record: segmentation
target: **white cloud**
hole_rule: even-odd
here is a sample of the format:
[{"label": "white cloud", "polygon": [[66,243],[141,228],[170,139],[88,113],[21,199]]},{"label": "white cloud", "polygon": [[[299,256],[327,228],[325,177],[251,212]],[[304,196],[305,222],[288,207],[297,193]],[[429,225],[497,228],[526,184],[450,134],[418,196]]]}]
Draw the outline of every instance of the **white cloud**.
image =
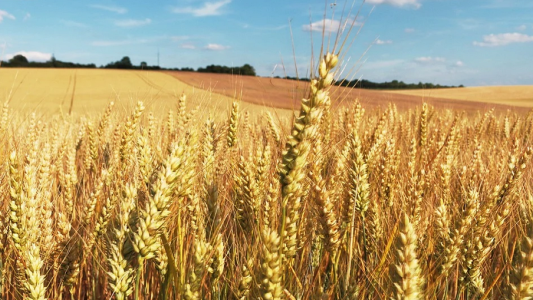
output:
[{"label": "white cloud", "polygon": [[43,62],[47,61],[51,59],[52,55],[51,53],[46,53],[35,51],[20,51],[13,54],[6,54],[6,57],[8,60],[12,58],[16,55],[22,55],[28,59],[28,61],[32,61]]},{"label": "white cloud", "polygon": [[523,31],[527,29],[527,26],[523,24],[524,25],[521,25],[517,27],[516,26],[516,30]]},{"label": "white cloud", "polygon": [[98,9],[107,11],[114,12],[118,14],[123,14],[127,13],[128,10],[127,9],[122,7],[114,6],[100,5],[96,4],[94,5],[90,5],[90,7]]},{"label": "white cloud", "polygon": [[459,60],[459,62],[458,60],[455,64],[455,66],[459,67],[463,67],[464,66],[464,62],[463,62]]},{"label": "white cloud", "polygon": [[205,2],[202,6],[197,8],[191,7],[184,7],[180,8],[176,7],[171,10],[175,13],[186,14],[191,14],[196,17],[211,16],[220,15],[223,13],[221,9],[232,1],[230,0],[220,0],[222,1],[210,2]]},{"label": "white cloud", "polygon": [[375,43],[375,44],[379,45],[390,44],[394,43],[390,40],[383,40],[377,39]]},{"label": "white cloud", "polygon": [[23,21],[26,21],[30,19],[31,18],[31,14],[30,13],[26,13],[26,14],[23,19]]},{"label": "white cloud", "polygon": [[367,0],[366,3],[371,4],[387,4],[399,7],[407,6],[411,6],[417,9],[421,7],[420,0]]},{"label": "white cloud", "polygon": [[119,20],[115,21],[115,25],[121,27],[138,27],[150,24],[151,23],[151,19],[147,18],[143,20],[128,19],[124,20]]},{"label": "white cloud", "polygon": [[514,43],[518,43],[533,42],[533,37],[526,34],[516,33],[505,33],[501,34],[492,34],[483,36],[483,42],[474,41],[472,45],[483,47],[491,47],[502,46]]},{"label": "white cloud", "polygon": [[413,28],[407,28],[403,31],[406,33],[411,33],[415,32],[415,29]]},{"label": "white cloud", "polygon": [[5,11],[1,10],[0,11],[0,22],[1,22],[6,18],[10,19],[15,20],[15,17],[11,14]]},{"label": "white cloud", "polygon": [[[302,26],[303,30],[310,31],[316,31],[320,32],[324,31],[329,33],[336,32],[341,28],[341,32],[348,28],[352,25],[353,21],[354,20],[345,20],[341,25],[341,22],[337,20],[329,19],[322,19],[324,20],[317,21],[307,25]],[[356,21],[354,25],[359,25]]]},{"label": "white cloud", "polygon": [[204,49],[209,50],[217,51],[229,49],[231,47],[218,44],[208,44],[208,45],[204,47]]},{"label": "white cloud", "polygon": [[445,58],[439,57],[431,57],[427,56],[429,57],[418,57],[414,59],[415,61],[416,62],[424,64],[430,64],[443,63],[446,61]]},{"label": "white cloud", "polygon": [[196,49],[196,46],[194,44],[190,43],[185,43],[179,46],[181,47],[179,48],[192,50]]}]

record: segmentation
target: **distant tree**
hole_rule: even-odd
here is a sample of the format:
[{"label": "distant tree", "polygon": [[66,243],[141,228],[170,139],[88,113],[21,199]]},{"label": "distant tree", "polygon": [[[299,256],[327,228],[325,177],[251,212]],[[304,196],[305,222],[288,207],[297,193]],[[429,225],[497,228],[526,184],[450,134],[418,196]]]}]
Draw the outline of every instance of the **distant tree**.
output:
[{"label": "distant tree", "polygon": [[124,56],[120,61],[113,62],[106,65],[105,68],[124,69],[132,69],[133,67],[133,66],[129,57],[128,56]]},{"label": "distant tree", "polygon": [[9,63],[19,65],[27,64],[29,63],[28,59],[24,56],[20,54],[18,54],[9,60]]},{"label": "distant tree", "polygon": [[148,66],[146,62],[145,63],[144,61],[140,63],[141,70],[142,69],[144,69]]},{"label": "distant tree", "polygon": [[123,68],[128,69],[133,67],[133,66],[129,57],[128,56],[124,56],[119,62],[119,68]]},{"label": "distant tree", "polygon": [[241,72],[239,73],[242,75],[256,76],[255,68],[248,64],[244,64],[240,69]]},{"label": "distant tree", "polygon": [[401,80],[398,84],[397,88],[400,89],[404,89],[408,86],[402,81]]},{"label": "distant tree", "polygon": [[45,62],[46,65],[50,67],[61,67],[59,66],[58,66],[58,62],[53,54],[52,55],[49,61]]},{"label": "distant tree", "polygon": [[256,75],[255,70],[251,65],[247,64],[243,65],[245,66],[239,67],[232,67],[216,65],[209,65],[204,68],[198,68],[197,72],[213,73],[234,74],[253,76],[255,76]]}]

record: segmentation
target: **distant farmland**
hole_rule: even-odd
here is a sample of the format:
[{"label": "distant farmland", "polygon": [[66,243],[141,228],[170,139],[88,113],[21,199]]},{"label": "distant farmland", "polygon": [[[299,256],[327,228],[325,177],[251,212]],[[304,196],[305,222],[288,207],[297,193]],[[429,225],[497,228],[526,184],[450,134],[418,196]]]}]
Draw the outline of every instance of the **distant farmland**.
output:
[{"label": "distant farmland", "polygon": [[[1,102],[10,99],[10,107],[24,110],[51,113],[67,112],[81,113],[102,111],[110,101],[115,101],[119,107],[130,107],[132,103],[140,100],[162,112],[175,108],[177,97],[184,92],[188,95],[191,108],[198,106],[215,110],[220,109],[226,110],[234,99],[243,100],[243,110],[258,111],[258,105],[283,109],[297,109],[301,98],[305,95],[309,83],[283,79],[189,72],[170,72],[94,69],[12,69],[2,68],[0,72],[0,80],[4,83],[0,87]],[[469,88],[434,90],[382,91],[333,87],[331,92],[334,100],[333,105],[342,105],[351,104],[357,98],[367,108],[386,105],[392,101],[399,108],[412,108],[425,101],[436,107],[454,108],[470,111],[495,107],[506,109],[511,108],[520,110],[533,106],[533,87],[503,87]]]},{"label": "distant farmland", "polygon": [[[477,97],[471,101],[466,95],[470,94],[471,88],[467,88],[428,90],[409,90],[396,92],[347,88],[343,87],[332,87],[331,91],[334,105],[339,104],[343,105],[350,104],[357,98],[366,107],[373,107],[386,105],[390,102],[394,103],[400,108],[413,108],[425,101],[436,107],[461,109],[469,111],[473,111],[485,108],[522,109],[511,106],[533,107],[533,98],[524,98],[521,91],[526,89],[518,86],[519,97],[523,98],[520,106],[514,102],[508,102],[509,95],[514,94],[513,87],[502,89],[507,92],[497,94],[484,103]],[[309,83],[283,79],[243,76],[238,76],[223,74],[212,74],[189,72],[166,71],[171,75],[183,82],[196,87],[213,91],[230,97],[234,96],[246,102],[289,109],[297,108],[301,97],[304,97]],[[456,94],[445,94],[446,91],[455,92]],[[432,95],[423,97],[424,93]],[[533,91],[533,87],[529,87],[529,91]]]},{"label": "distant farmland", "polygon": [[[124,109],[141,100],[155,111],[166,112],[170,109],[175,109],[178,97],[184,93],[188,96],[190,108],[198,106],[215,110],[227,110],[231,105],[232,98],[219,94],[196,88],[180,81],[162,72],[121,70],[95,69],[13,69],[2,68],[0,72],[0,98],[1,103],[10,99],[9,106],[17,110],[34,111],[50,113],[69,112],[72,102],[72,112],[77,113],[99,112],[103,111],[110,101],[114,101],[119,109]],[[244,104],[243,109],[256,110],[254,105]]]},{"label": "distant farmland", "polygon": [[458,88],[423,90],[394,91],[390,93],[416,96],[421,97],[432,97],[445,98],[478,102],[495,103],[502,104],[525,107],[533,107],[533,86],[496,86],[480,87]]}]

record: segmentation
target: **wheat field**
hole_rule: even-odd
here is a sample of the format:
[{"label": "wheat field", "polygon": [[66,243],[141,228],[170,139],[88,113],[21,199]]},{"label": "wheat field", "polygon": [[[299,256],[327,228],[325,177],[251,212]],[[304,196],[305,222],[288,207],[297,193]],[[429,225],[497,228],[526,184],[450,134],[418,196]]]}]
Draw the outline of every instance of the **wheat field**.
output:
[{"label": "wheat field", "polygon": [[[230,97],[214,92],[210,88],[199,89],[175,79],[171,76],[162,72],[150,71],[130,70],[88,69],[59,69],[1,68],[0,73],[0,97],[8,101],[11,108],[20,112],[29,113],[36,112],[40,115],[51,116],[55,114],[72,114],[83,115],[89,113],[97,113],[103,111],[111,100],[116,103],[116,110],[123,112],[133,109],[138,99],[142,99],[146,106],[158,115],[165,114],[170,110],[175,110],[176,99],[182,94],[186,94],[189,99],[188,104],[190,109],[201,108],[203,112],[215,113],[229,109],[233,101],[238,98],[238,90],[235,90],[235,97]],[[243,109],[255,115],[257,111],[263,110],[262,106],[249,103],[242,103]],[[285,115],[289,112],[276,109],[275,114]]]},{"label": "wheat field", "polygon": [[524,107],[533,107],[533,86],[529,85],[527,86],[494,86],[478,87],[456,88],[421,90],[394,91],[389,93],[397,94],[412,95],[422,97],[436,97],[453,99],[485,103],[502,104]]},{"label": "wheat field", "polygon": [[99,113],[89,113],[79,116],[66,114],[43,118],[34,113],[21,112],[5,102],[0,119],[0,153],[3,169],[0,184],[3,194],[0,223],[0,294],[2,299],[517,299],[531,299],[533,292],[533,209],[531,155],[533,114],[491,110],[471,114],[424,105],[399,111],[393,103],[367,111],[359,102],[333,109],[329,92],[338,59],[330,53],[321,58],[317,75],[296,117],[282,116],[268,109],[252,114],[243,109],[244,103],[235,101],[216,116],[202,113],[182,94],[167,114],[156,113],[140,101],[130,109],[120,108],[112,101]]}]

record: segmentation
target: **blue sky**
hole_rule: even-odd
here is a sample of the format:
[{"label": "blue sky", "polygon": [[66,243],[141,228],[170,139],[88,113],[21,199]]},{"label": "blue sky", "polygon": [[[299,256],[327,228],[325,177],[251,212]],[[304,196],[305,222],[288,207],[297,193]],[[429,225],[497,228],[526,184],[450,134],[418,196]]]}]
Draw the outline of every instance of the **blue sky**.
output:
[{"label": "blue sky", "polygon": [[[246,63],[252,64],[260,76],[295,75],[295,64],[301,77],[308,73],[312,46],[318,52],[321,39],[322,26],[334,36],[339,26],[346,29],[345,22],[339,22],[345,1],[299,0],[208,0],[109,1],[33,0],[7,0],[0,2],[0,53],[5,60],[18,53],[24,54],[31,60],[48,60],[52,53],[60,60],[101,65],[129,56],[134,64],[144,61],[151,65],[157,64],[157,53],[160,52],[160,65],[164,67],[201,67],[211,64],[240,66]],[[346,15],[353,2],[348,2],[344,20],[356,22],[351,37],[360,31],[353,43],[345,52],[343,77],[360,78],[376,81],[402,80],[406,82],[431,82],[443,84],[475,86],[484,85],[533,85],[533,0],[368,0],[362,5],[360,0],[355,2],[352,14]],[[360,15],[354,17],[361,6]],[[293,57],[292,42],[295,46]],[[324,10],[327,15],[324,23]]]}]

